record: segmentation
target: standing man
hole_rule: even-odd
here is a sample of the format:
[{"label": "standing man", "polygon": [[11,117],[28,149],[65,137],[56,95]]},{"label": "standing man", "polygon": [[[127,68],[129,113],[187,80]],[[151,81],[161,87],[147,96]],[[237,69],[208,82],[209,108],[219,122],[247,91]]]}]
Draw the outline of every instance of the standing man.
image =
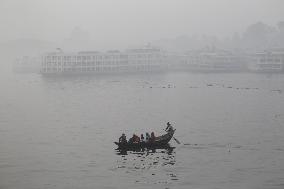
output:
[{"label": "standing man", "polygon": [[170,122],[167,122],[166,132],[167,130],[167,132],[171,132],[173,129],[172,124],[171,126]]}]

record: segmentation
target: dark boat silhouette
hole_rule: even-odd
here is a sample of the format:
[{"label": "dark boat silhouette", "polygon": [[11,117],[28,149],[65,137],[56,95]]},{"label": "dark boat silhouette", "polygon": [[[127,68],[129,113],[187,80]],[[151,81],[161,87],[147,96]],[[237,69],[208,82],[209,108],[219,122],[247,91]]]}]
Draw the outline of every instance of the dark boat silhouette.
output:
[{"label": "dark boat silhouette", "polygon": [[156,137],[154,141],[150,142],[146,142],[132,143],[128,143],[130,142],[124,143],[114,142],[118,147],[118,149],[133,149],[150,148],[162,148],[168,146],[168,144],[172,138],[175,132],[175,129],[172,130],[167,132],[166,134]]}]

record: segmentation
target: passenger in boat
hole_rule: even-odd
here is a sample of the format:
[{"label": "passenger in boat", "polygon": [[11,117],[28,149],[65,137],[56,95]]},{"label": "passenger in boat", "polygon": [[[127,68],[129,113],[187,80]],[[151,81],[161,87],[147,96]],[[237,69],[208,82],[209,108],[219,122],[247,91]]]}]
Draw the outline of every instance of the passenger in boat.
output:
[{"label": "passenger in boat", "polygon": [[155,136],[154,132],[151,132],[151,136],[149,141],[152,142],[154,142],[156,137]]},{"label": "passenger in boat", "polygon": [[167,123],[166,131],[169,132],[173,131],[173,129],[172,125],[168,122]]},{"label": "passenger in boat", "polygon": [[121,137],[119,139],[119,143],[127,143],[126,135],[123,133]]},{"label": "passenger in boat", "polygon": [[131,137],[128,141],[128,143],[132,144],[133,142],[133,137]]},{"label": "passenger in boat", "polygon": [[141,142],[145,142],[145,140],[143,134],[141,134],[141,138],[140,136]]},{"label": "passenger in boat", "polygon": [[135,143],[139,143],[140,141],[140,137],[138,137],[135,133],[134,135],[134,141]]},{"label": "passenger in boat", "polygon": [[133,134],[132,138],[129,139],[129,143],[139,143],[140,142],[140,138],[135,134]]},{"label": "passenger in boat", "polygon": [[145,142],[149,142],[150,138],[150,135],[147,131],[146,134],[146,138]]}]

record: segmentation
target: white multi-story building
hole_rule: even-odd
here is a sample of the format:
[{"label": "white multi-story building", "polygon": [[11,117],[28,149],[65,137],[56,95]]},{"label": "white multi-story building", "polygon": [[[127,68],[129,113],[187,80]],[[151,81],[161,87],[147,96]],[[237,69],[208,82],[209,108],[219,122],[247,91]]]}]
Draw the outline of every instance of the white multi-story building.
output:
[{"label": "white multi-story building", "polygon": [[240,71],[245,69],[245,59],[243,55],[231,53],[232,52],[222,51],[218,52],[215,51],[211,52],[201,51],[199,52],[192,52],[187,54],[183,56],[182,61],[183,67],[185,67],[189,70],[196,71]]},{"label": "white multi-story building", "polygon": [[284,70],[284,49],[271,49],[273,50],[268,50],[261,52],[253,53],[250,57],[249,63],[248,64],[248,68],[250,71],[263,72],[283,72]]},{"label": "white multi-story building", "polygon": [[166,70],[168,66],[167,57],[167,53],[164,52],[159,49],[151,48],[144,48],[142,49],[131,49],[126,51],[127,56],[128,58],[129,68],[134,71],[161,71]]},{"label": "white multi-story building", "polygon": [[161,71],[167,68],[166,55],[164,52],[159,49],[151,48],[144,48],[140,49],[131,49],[124,52],[114,51],[103,52],[90,51],[74,53],[54,52],[45,54],[42,56],[41,73],[45,74],[70,73],[95,73],[118,72],[148,71]]}]

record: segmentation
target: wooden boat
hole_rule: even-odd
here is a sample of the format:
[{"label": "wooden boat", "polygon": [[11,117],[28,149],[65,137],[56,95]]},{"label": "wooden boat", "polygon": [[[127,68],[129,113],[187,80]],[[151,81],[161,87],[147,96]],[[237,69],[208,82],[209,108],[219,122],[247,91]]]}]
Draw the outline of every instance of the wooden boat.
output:
[{"label": "wooden boat", "polygon": [[161,148],[168,145],[168,144],[172,138],[175,132],[175,129],[169,131],[165,134],[155,138],[156,139],[152,142],[147,142],[131,143],[128,142],[126,143],[113,142],[118,146],[118,149],[131,149],[148,148]]}]

